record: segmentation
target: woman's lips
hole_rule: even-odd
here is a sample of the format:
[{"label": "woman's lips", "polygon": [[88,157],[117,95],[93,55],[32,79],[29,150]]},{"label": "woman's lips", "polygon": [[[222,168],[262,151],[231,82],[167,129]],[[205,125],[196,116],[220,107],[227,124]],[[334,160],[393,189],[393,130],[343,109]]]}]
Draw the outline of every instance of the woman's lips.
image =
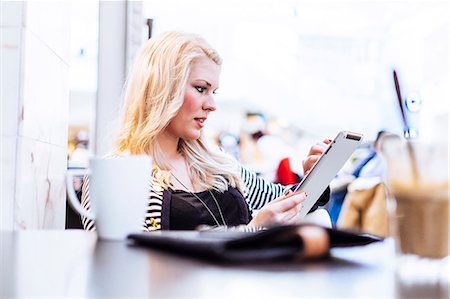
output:
[{"label": "woman's lips", "polygon": [[204,123],[206,119],[207,118],[194,118],[195,122],[196,120],[197,125],[200,129],[204,127]]}]

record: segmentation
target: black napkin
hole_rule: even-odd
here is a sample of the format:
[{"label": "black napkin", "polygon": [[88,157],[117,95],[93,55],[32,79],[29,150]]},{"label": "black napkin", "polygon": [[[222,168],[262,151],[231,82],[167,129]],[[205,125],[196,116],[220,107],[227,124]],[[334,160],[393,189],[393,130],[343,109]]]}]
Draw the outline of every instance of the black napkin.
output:
[{"label": "black napkin", "polygon": [[[162,231],[147,233],[137,233],[131,234],[127,237],[135,245],[158,249],[183,255],[224,262],[252,262],[286,260],[310,257],[303,255],[308,247],[313,249],[317,240],[313,238],[308,240],[298,232],[300,228],[313,227],[323,232],[323,236],[327,237],[326,249],[325,253],[328,253],[331,248],[340,247],[360,246],[383,240],[382,238],[372,235],[334,229],[308,224],[279,226],[255,232],[227,231]],[[326,256],[327,254],[321,254],[313,258]]]}]

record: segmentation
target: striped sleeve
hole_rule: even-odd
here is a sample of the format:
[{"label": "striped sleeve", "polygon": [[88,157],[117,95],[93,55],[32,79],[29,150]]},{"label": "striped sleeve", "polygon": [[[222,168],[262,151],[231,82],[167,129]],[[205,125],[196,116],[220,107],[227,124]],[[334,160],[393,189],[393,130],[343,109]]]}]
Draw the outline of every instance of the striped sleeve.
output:
[{"label": "striped sleeve", "polygon": [[145,220],[144,224],[146,229],[143,230],[148,231],[153,231],[160,230],[161,228],[162,205],[163,199],[163,190],[160,186],[155,179],[153,175],[149,186],[149,199],[146,211]]},{"label": "striped sleeve", "polygon": [[[89,176],[85,175],[83,179],[82,191],[81,204],[84,209],[88,211],[92,210],[91,209],[91,206],[89,198],[90,197],[89,192]],[[95,221],[88,218],[84,216],[81,216],[81,218],[82,224],[84,229],[90,231],[95,231],[96,229],[95,225]]]},{"label": "striped sleeve", "polygon": [[283,195],[289,187],[279,184],[271,183],[266,181],[262,178],[257,176],[254,172],[250,171],[242,166],[240,168],[241,177],[244,185],[244,196],[247,202],[252,210],[256,210],[261,209],[264,205],[273,200]]}]

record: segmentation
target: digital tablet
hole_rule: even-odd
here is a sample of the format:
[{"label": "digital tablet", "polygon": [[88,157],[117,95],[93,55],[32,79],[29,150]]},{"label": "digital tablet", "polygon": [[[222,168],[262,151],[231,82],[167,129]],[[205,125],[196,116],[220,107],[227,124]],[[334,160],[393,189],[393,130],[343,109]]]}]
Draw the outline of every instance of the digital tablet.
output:
[{"label": "digital tablet", "polygon": [[350,157],[362,140],[362,134],[345,131],[341,131],[329,145],[318,161],[313,166],[310,171],[297,186],[293,193],[302,192],[307,192],[308,196],[306,200],[303,203],[304,207],[299,213],[299,219],[302,219],[310,210],[325,190],[332,180]]}]

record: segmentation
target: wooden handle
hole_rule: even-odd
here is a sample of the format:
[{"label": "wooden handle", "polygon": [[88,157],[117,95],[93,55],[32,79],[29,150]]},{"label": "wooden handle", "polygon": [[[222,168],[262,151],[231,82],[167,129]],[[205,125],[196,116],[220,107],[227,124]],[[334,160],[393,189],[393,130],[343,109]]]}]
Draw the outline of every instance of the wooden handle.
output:
[{"label": "wooden handle", "polygon": [[328,254],[330,249],[330,243],[329,236],[325,229],[317,226],[302,226],[298,229],[298,233],[303,242],[304,246],[303,251],[301,255],[302,258],[310,259],[314,259],[322,257]]}]

